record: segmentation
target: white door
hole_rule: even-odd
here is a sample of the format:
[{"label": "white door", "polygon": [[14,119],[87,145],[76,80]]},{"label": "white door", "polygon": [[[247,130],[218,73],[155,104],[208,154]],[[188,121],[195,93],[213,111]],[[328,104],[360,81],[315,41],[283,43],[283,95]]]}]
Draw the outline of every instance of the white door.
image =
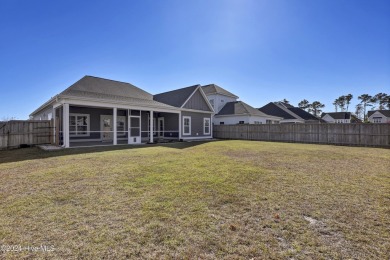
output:
[{"label": "white door", "polygon": [[113,119],[112,115],[102,115],[100,116],[101,126],[101,137],[102,141],[112,141],[113,139],[113,128],[112,124],[113,122],[112,118]]},{"label": "white door", "polygon": [[158,120],[158,137],[164,137],[164,117],[159,117]]},{"label": "white door", "polygon": [[130,144],[134,144],[141,143],[141,117],[139,116],[129,116],[129,130],[128,135],[129,133],[128,143]]}]

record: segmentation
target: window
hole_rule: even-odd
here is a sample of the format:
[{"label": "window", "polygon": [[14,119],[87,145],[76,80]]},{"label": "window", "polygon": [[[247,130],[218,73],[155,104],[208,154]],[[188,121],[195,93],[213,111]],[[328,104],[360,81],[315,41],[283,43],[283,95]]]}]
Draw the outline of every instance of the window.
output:
[{"label": "window", "polygon": [[214,99],[210,99],[209,101],[212,107],[214,108]]},{"label": "window", "polygon": [[254,124],[261,124],[261,122],[259,121],[254,121]]},{"label": "window", "polygon": [[382,123],[382,118],[380,117],[373,117],[373,123]]},{"label": "window", "polygon": [[90,135],[89,131],[90,121],[90,115],[88,114],[70,114],[69,119],[69,126],[70,136],[88,136]]},{"label": "window", "polygon": [[209,135],[210,133],[210,118],[204,118],[204,135]]},{"label": "window", "polygon": [[239,121],[239,124],[244,124],[244,121]]},{"label": "window", "polygon": [[183,135],[191,135],[191,117],[189,116],[184,116],[183,119]]},{"label": "window", "polygon": [[224,125],[224,122],[220,122],[220,125]]}]

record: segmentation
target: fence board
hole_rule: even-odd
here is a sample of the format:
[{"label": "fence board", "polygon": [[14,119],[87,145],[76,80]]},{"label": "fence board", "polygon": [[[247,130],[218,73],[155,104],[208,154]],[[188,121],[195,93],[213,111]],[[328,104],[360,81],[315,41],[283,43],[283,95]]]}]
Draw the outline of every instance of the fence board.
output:
[{"label": "fence board", "polygon": [[213,134],[214,138],[227,139],[257,140],[262,141],[273,141],[288,142],[309,143],[330,144],[339,145],[362,146],[383,147],[390,148],[390,124],[269,124],[265,125],[213,125]]},{"label": "fence board", "polygon": [[35,121],[37,120],[29,120],[25,121],[19,120],[14,120],[6,122],[0,122],[0,149],[14,148],[19,147],[23,144],[30,145],[48,144],[52,143],[53,137],[53,133],[52,122],[49,120]]}]

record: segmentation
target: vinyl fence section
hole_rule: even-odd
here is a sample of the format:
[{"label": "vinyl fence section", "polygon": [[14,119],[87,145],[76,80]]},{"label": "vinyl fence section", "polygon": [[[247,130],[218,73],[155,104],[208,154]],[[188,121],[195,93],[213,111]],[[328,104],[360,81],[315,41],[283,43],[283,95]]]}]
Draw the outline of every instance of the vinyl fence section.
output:
[{"label": "vinyl fence section", "polygon": [[52,143],[53,137],[53,131],[52,124],[50,120],[22,120],[13,120],[6,122],[0,122],[0,149],[16,148],[25,145],[31,145],[48,144]]},{"label": "vinyl fence section", "polygon": [[390,148],[390,124],[267,124],[265,125],[213,125],[213,134],[214,138],[227,139],[257,140],[264,141],[292,142],[303,143],[331,144],[338,145],[363,146],[381,147]]}]

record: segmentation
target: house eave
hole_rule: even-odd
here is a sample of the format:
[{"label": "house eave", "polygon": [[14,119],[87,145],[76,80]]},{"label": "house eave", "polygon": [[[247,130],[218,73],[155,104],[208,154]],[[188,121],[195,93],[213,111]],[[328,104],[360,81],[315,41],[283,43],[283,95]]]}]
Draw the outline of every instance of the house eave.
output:
[{"label": "house eave", "polygon": [[50,99],[40,106],[35,110],[31,113],[29,114],[29,118],[30,117],[36,114],[41,111],[45,108],[53,103],[58,99],[59,95],[58,94],[56,95]]},{"label": "house eave", "polygon": [[112,105],[112,107],[114,107],[118,105],[127,106],[134,106],[142,108],[145,108],[145,110],[151,110],[149,109],[156,110],[160,110],[171,111],[175,113],[179,113],[180,109],[172,106],[167,107],[163,106],[148,105],[136,104],[132,104],[131,102],[112,100],[98,99],[94,98],[82,97],[77,97],[73,96],[63,95],[62,97],[61,95],[61,100],[66,102],[67,100],[71,104],[72,100],[79,101],[84,102],[82,101],[89,102],[95,102],[107,104]]}]

